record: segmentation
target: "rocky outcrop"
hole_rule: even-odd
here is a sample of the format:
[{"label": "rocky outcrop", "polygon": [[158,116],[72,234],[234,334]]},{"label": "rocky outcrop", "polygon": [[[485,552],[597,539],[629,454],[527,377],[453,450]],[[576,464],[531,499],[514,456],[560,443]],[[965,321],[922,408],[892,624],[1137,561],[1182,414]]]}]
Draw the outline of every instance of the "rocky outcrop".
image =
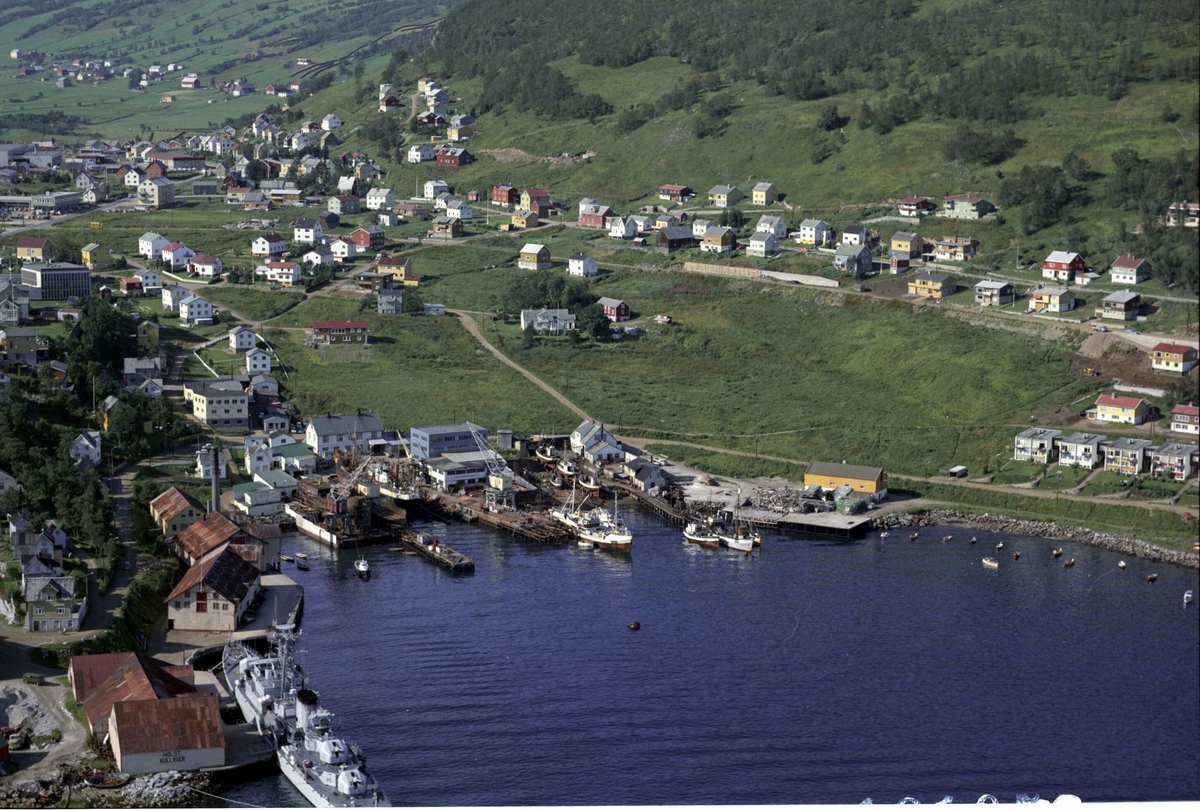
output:
[{"label": "rocky outcrop", "polygon": [[1125,555],[1190,568],[1200,568],[1200,554],[1163,548],[1131,536],[1103,533],[1089,529],[1049,522],[1021,519],[998,515],[966,513],[952,510],[927,510],[919,512],[890,514],[873,519],[873,527],[879,530],[906,527],[959,525],[1016,535],[1041,536],[1072,541],[1099,547]]}]

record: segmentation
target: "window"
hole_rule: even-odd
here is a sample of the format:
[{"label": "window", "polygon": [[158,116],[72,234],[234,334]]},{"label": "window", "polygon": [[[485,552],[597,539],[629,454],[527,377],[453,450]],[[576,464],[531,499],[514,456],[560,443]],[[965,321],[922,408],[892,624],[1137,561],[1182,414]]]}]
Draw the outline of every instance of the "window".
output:
[{"label": "window", "polygon": [[35,615],[44,615],[45,611],[45,607],[40,605],[35,607]]}]

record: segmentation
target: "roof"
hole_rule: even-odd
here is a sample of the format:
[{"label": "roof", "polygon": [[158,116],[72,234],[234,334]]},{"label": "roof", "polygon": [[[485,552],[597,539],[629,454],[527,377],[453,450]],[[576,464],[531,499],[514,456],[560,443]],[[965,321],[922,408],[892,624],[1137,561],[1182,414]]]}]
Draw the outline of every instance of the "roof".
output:
[{"label": "roof", "polygon": [[687,186],[676,184],[664,184],[659,187],[660,190],[675,191],[680,191],[691,190]]},{"label": "roof", "polygon": [[759,191],[766,191],[774,188],[773,183],[767,181],[756,183],[752,190]]},{"label": "roof", "polygon": [[601,297],[597,303],[601,306],[607,308],[609,307],[616,308],[626,303],[621,300],[608,297]]},{"label": "roof", "polygon": [[[193,686],[181,680],[179,676],[190,677],[192,667],[177,667],[135,652],[123,654],[126,659],[121,663],[114,658],[97,664],[97,668],[102,665],[115,666],[104,679],[89,692],[81,703],[90,722],[94,727],[111,713],[115,704],[127,701],[149,701],[197,692]],[[76,664],[73,657],[72,668]],[[96,677],[94,672],[88,677]]]},{"label": "roof", "polygon": [[176,546],[193,560],[199,560],[216,548],[232,539],[241,532],[241,528],[220,512],[212,512],[179,533],[175,538]]},{"label": "roof", "polygon": [[1014,286],[1009,282],[998,281],[992,280],[981,280],[975,285],[975,289],[992,289],[999,290]]},{"label": "roof", "polygon": [[1135,269],[1147,261],[1142,258],[1127,256],[1122,256],[1114,260],[1111,266],[1115,268],[1122,268]]},{"label": "roof", "polygon": [[951,276],[947,274],[935,273],[926,271],[917,274],[916,278],[936,282],[943,282],[943,283],[951,278]]},{"label": "roof", "polygon": [[1059,443],[1066,444],[1076,445],[1087,444],[1096,444],[1107,441],[1107,437],[1104,435],[1078,432],[1061,438]]},{"label": "roof", "polygon": [[1200,406],[1192,405],[1179,404],[1172,409],[1171,413],[1186,416],[1200,416]]},{"label": "roof", "polygon": [[921,196],[916,196],[914,197],[908,197],[898,200],[902,204],[917,204],[927,202],[929,202],[929,198]]},{"label": "roof", "polygon": [[917,234],[910,232],[898,231],[893,234],[892,240],[910,241],[916,238]]},{"label": "roof", "polygon": [[257,568],[249,563],[227,545],[211,551],[192,565],[174,589],[164,601],[169,602],[189,590],[201,585],[216,592],[230,602],[238,604],[244,599],[259,576]]},{"label": "roof", "polygon": [[1194,454],[1200,449],[1195,445],[1185,445],[1177,443],[1169,443],[1151,451],[1154,456],[1185,457]]},{"label": "roof", "polygon": [[1130,303],[1139,299],[1141,294],[1127,290],[1112,293],[1105,297],[1102,301],[1117,303]]},{"label": "roof", "polygon": [[865,245],[860,244],[856,245],[852,244],[841,244],[834,251],[835,255],[843,255],[856,256],[861,255],[862,251],[870,252],[870,248]]},{"label": "roof", "polygon": [[193,256],[192,263],[198,265],[215,265],[220,259],[216,255],[205,253],[198,253]]},{"label": "roof", "polygon": [[738,190],[734,187],[729,185],[717,185],[711,188],[708,194],[713,195],[720,195],[722,194],[727,195],[733,191]]},{"label": "roof", "polygon": [[1037,427],[1031,427],[1018,434],[1017,438],[1033,439],[1056,438],[1062,435],[1062,431]]},{"label": "roof", "polygon": [[1099,397],[1097,401],[1097,406],[1112,406],[1129,409],[1134,409],[1143,404],[1149,405],[1149,402],[1143,398],[1126,397],[1108,394],[1104,394]]},{"label": "roof", "polygon": [[1037,296],[1061,296],[1069,294],[1073,294],[1065,287],[1043,287],[1035,290],[1030,294]]},{"label": "roof", "polygon": [[1155,345],[1153,349],[1154,352],[1160,352],[1176,354],[1184,354],[1195,351],[1192,347],[1180,344],[1163,342]]},{"label": "roof", "polygon": [[120,749],[123,756],[156,752],[225,748],[225,743],[217,696],[212,694],[194,693],[167,700],[121,702],[113,706],[113,726],[120,741]]},{"label": "roof", "polygon": [[150,507],[164,520],[169,521],[190,507],[203,511],[203,506],[193,497],[172,486],[151,501]]},{"label": "roof", "polygon": [[546,249],[544,245],[533,243],[527,243],[520,251],[522,254],[527,253],[538,253]]},{"label": "roof", "polygon": [[51,241],[47,238],[39,237],[18,237],[17,248],[44,248],[49,247]]},{"label": "roof", "polygon": [[840,464],[824,462],[811,462],[805,473],[817,476],[831,476],[869,480],[875,480],[884,473],[882,468],[858,465]]},{"label": "roof", "polygon": [[335,320],[333,321],[314,322],[312,328],[317,329],[346,328],[351,328],[366,329],[368,326],[368,322],[364,320],[347,321]]},{"label": "roof", "polygon": [[986,201],[983,197],[967,195],[951,195],[944,198],[947,201],[965,202],[971,204],[977,204]]},{"label": "roof", "polygon": [[359,434],[369,431],[383,431],[382,424],[378,415],[374,413],[359,412],[355,414],[343,415],[333,415],[312,417],[308,422],[319,437],[334,434]]},{"label": "roof", "polygon": [[1072,252],[1062,251],[1052,251],[1046,258],[1045,262],[1052,262],[1070,264],[1076,259],[1080,258],[1080,254]]}]

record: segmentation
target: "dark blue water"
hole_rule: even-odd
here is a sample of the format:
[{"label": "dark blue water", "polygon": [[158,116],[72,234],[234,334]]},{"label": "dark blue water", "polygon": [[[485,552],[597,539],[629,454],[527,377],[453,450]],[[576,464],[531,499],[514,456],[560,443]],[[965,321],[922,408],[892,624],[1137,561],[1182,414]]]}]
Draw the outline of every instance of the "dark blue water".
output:
[{"label": "dark blue water", "polygon": [[[645,515],[629,514],[636,539],[632,559],[564,546],[542,547],[478,526],[429,527],[476,561],[476,575],[456,578],[423,560],[376,548],[367,550],[374,574],[368,583],[353,575],[353,552],[338,556],[302,537],[291,544],[313,556],[310,573],[286,569],[306,588],[302,648],[307,674],[351,738],[360,742],[393,804],[415,806],[844,803],[978,798],[1073,793],[1090,802],[1200,799],[1200,608],[1182,609],[1182,593],[1198,587],[1197,572],[1131,560],[1123,573],[1114,553],[1068,543],[1006,537],[1003,553],[993,551],[999,537],[982,532],[973,548],[962,531],[943,544],[944,530],[926,530],[914,545],[902,534],[849,541],[807,536],[769,536],[753,557],[686,546],[677,531]],[[260,805],[303,806],[303,799],[279,776],[232,789],[227,798]],[[1078,564],[1067,570],[1049,552],[1060,545]],[[999,572],[982,569],[986,553],[1002,560]]]}]

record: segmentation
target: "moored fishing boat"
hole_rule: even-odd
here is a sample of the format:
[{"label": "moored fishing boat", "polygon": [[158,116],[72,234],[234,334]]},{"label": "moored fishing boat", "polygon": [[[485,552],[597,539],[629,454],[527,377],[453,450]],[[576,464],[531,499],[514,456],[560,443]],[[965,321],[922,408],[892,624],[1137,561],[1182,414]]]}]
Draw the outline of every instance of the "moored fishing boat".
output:
[{"label": "moored fishing boat", "polygon": [[369,563],[364,556],[360,556],[360,558],[354,562],[354,567],[357,574],[361,577],[370,579],[371,571]]},{"label": "moored fishing boat", "polygon": [[982,561],[984,567],[991,569],[999,569],[999,564],[997,560],[991,557],[985,557]]},{"label": "moored fishing boat", "polygon": [[579,485],[585,491],[593,494],[601,492],[601,485],[598,479],[594,475],[580,476]]},{"label": "moored fishing boat", "polygon": [[708,517],[701,519],[696,519],[686,524],[683,533],[684,538],[690,543],[707,548],[720,548],[720,538],[713,518]]}]

